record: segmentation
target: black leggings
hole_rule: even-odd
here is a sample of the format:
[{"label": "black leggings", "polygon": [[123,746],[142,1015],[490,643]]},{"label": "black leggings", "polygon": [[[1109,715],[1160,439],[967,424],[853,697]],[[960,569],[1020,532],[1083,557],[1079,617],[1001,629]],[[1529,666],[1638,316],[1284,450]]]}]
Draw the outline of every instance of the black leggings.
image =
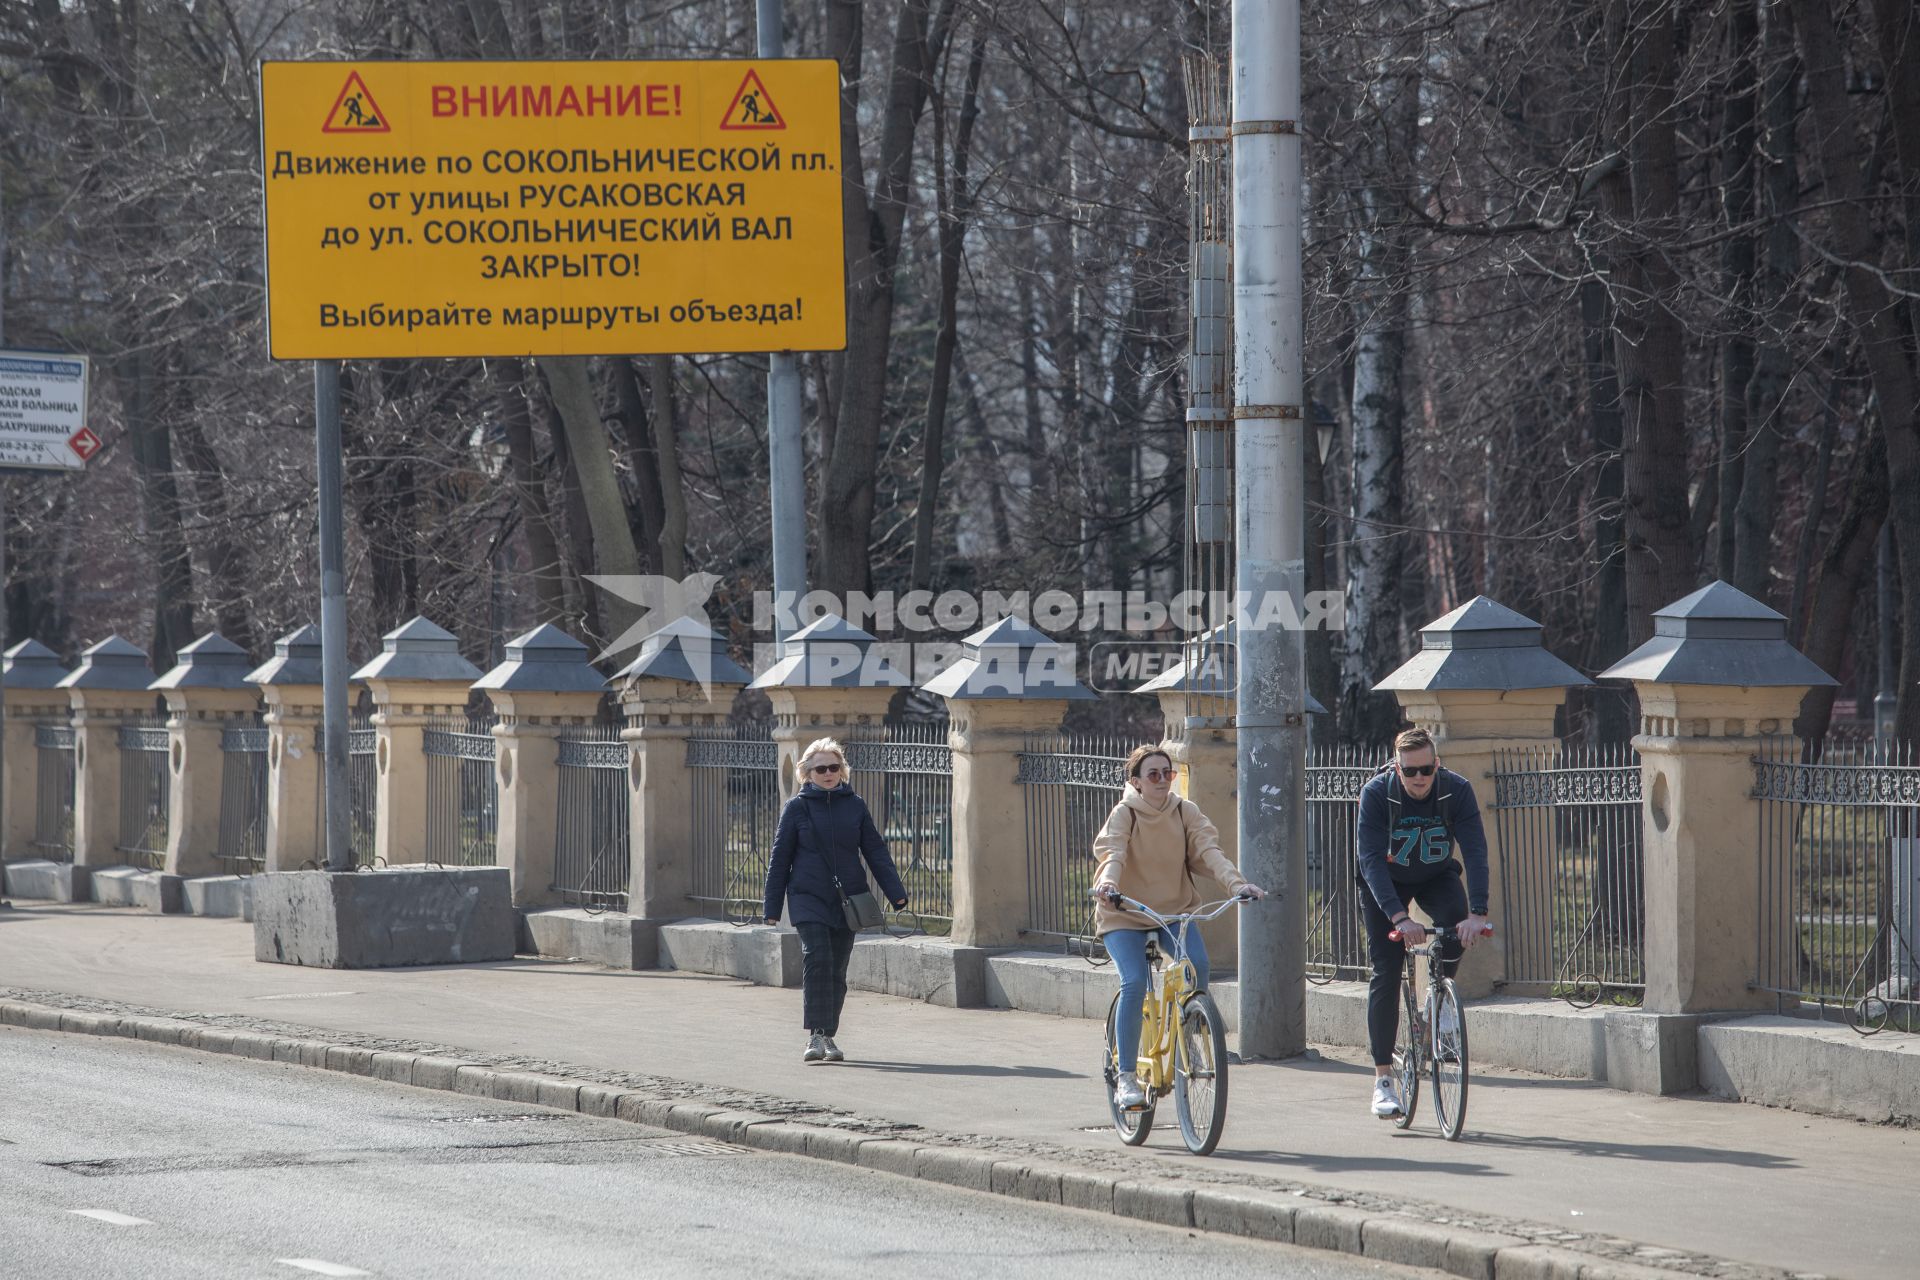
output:
[{"label": "black leggings", "polygon": [[[1387,937],[1394,926],[1363,883],[1358,896],[1368,943],[1372,974],[1369,986],[1367,1017],[1370,1048],[1375,1066],[1391,1065],[1399,1024],[1401,983],[1405,960],[1404,945]],[[1463,947],[1451,929],[1469,914],[1459,863],[1453,861],[1451,870],[1421,884],[1395,885],[1404,900],[1422,906],[1440,931],[1444,973],[1451,978],[1457,969]]]}]

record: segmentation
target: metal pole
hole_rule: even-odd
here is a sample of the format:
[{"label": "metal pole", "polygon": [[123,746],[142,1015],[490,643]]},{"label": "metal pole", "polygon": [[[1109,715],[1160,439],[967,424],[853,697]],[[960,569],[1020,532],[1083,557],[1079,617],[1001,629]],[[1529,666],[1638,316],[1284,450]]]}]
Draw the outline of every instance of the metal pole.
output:
[{"label": "metal pole", "polygon": [[[767,382],[769,459],[775,605],[785,602],[797,610],[799,599],[806,591],[806,551],[804,449],[802,437],[802,397],[797,357],[790,352],[770,353]],[[784,57],[783,0],[756,0],[757,57],[770,59]],[[776,621],[776,640],[783,644],[790,629]]]},{"label": "metal pole", "polygon": [[1240,866],[1272,896],[1240,913],[1240,1044],[1246,1058],[1279,1058],[1305,1049],[1306,869],[1304,851],[1304,648],[1302,631],[1286,615],[1303,604],[1305,574],[1303,386],[1301,97],[1299,0],[1233,0],[1231,126],[1234,238],[1234,390],[1236,586],[1240,604],[1237,763]]},{"label": "metal pole", "polygon": [[1883,523],[1877,545],[1877,594],[1876,613],[1878,625],[1877,691],[1873,706],[1875,742],[1884,745],[1893,738],[1897,712],[1892,620],[1894,608],[1892,528],[1890,520]]},{"label": "metal pole", "polygon": [[[6,562],[5,557],[5,475],[0,472],[0,654],[7,648]],[[4,189],[0,186],[0,347],[5,343],[5,300],[7,245],[4,209]],[[5,823],[4,753],[5,717],[4,676],[0,673],[0,841],[4,841]],[[4,893],[4,875],[0,873],[0,905],[6,905]],[[7,852],[0,848],[0,856]]]},{"label": "metal pole", "polygon": [[325,866],[328,871],[351,871],[352,865],[349,836],[351,800],[348,776],[347,649],[344,559],[340,363],[322,359],[314,364],[321,598],[324,758]]}]

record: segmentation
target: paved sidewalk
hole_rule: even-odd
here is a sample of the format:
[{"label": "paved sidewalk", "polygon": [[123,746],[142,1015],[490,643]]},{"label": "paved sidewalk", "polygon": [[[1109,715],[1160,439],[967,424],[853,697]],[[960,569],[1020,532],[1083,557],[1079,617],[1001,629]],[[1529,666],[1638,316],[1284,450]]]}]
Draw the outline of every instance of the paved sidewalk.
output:
[{"label": "paved sidewalk", "polygon": [[1097,1023],[993,1010],[952,1010],[862,993],[851,995],[840,1039],[854,1060],[842,1066],[803,1066],[798,993],[689,974],[618,971],[541,961],[419,970],[328,971],[255,963],[250,927],[231,920],[147,916],[93,906],[31,906],[0,912],[0,997],[61,993],[285,1033],[289,1026],[460,1049],[510,1066],[633,1074],[697,1098],[812,1119],[833,1113],[956,1143],[1156,1177],[1269,1187],[1336,1203],[1414,1202],[1431,1221],[1524,1233],[1540,1242],[1699,1273],[1738,1274],[1712,1265],[1716,1257],[1802,1275],[1907,1280],[1920,1253],[1920,1216],[1912,1212],[1920,1133],[1697,1098],[1659,1099],[1511,1072],[1476,1072],[1466,1138],[1448,1145],[1432,1129],[1429,1110],[1404,1134],[1366,1114],[1368,1071],[1348,1054],[1235,1068],[1227,1133],[1217,1155],[1198,1161],[1182,1148],[1168,1107],[1148,1147],[1127,1151],[1111,1134],[1098,1080]]}]

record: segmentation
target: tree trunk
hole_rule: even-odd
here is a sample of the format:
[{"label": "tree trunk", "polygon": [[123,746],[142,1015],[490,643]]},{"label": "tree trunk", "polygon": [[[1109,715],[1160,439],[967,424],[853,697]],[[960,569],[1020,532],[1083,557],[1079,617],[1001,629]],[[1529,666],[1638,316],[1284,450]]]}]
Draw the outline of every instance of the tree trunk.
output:
[{"label": "tree trunk", "polygon": [[[568,451],[592,533],[592,557],[587,567],[594,575],[638,576],[641,566],[609,451],[609,439],[602,425],[585,357],[539,357],[537,362],[545,375],[553,404],[567,438]],[[612,592],[598,592],[594,595],[595,613],[604,620],[603,644],[619,636],[638,618],[636,605]]]},{"label": "tree trunk", "polygon": [[1764,98],[1765,141],[1755,159],[1766,167],[1760,187],[1760,209],[1767,222],[1764,260],[1759,266],[1755,303],[1763,312],[1763,334],[1747,389],[1748,416],[1753,435],[1746,467],[1751,480],[1742,490],[1733,523],[1736,531],[1733,585],[1764,602],[1769,602],[1778,501],[1779,460],[1786,431],[1786,399],[1793,377],[1793,362],[1787,343],[1795,332],[1796,282],[1799,272],[1798,233],[1791,220],[1799,198],[1794,91],[1798,77],[1791,32],[1782,14],[1770,8],[1766,15],[1765,45],[1767,62]]},{"label": "tree trunk", "polygon": [[198,514],[199,539],[204,549],[207,571],[207,598],[212,606],[218,631],[241,648],[254,652],[256,639],[249,607],[248,585],[251,581],[243,548],[236,538],[223,466],[201,429],[197,416],[190,407],[176,418],[184,458],[192,473],[192,485]]},{"label": "tree trunk", "polygon": [[[1920,700],[1914,696],[1920,681],[1920,423],[1916,422],[1915,374],[1905,347],[1908,336],[1896,321],[1896,305],[1878,268],[1879,237],[1872,223],[1864,174],[1865,147],[1847,101],[1842,53],[1826,0],[1792,0],[1802,54],[1829,209],[1834,253],[1847,265],[1843,273],[1848,316],[1859,338],[1871,379],[1888,465],[1889,510],[1899,548],[1902,619],[1901,669],[1897,737],[1912,742],[1920,728]],[[1903,153],[1920,140],[1901,140]]]},{"label": "tree trunk", "polygon": [[654,441],[660,469],[663,517],[659,548],[659,561],[662,575],[679,582],[687,573],[686,541],[688,524],[686,495],[678,458],[678,420],[674,389],[672,355],[654,355],[651,360],[650,383],[652,393]]},{"label": "tree trunk", "polygon": [[1675,21],[1668,0],[1614,0],[1614,64],[1629,67],[1631,92],[1621,92],[1615,137],[1628,153],[1627,175],[1606,183],[1615,217],[1631,244],[1615,261],[1616,370],[1620,381],[1625,467],[1626,584],[1630,642],[1637,644],[1652,636],[1652,612],[1692,590],[1695,560],[1688,545],[1687,445],[1684,412],[1684,332],[1671,306],[1678,287],[1677,271],[1662,242],[1678,232],[1681,216],[1674,108]]},{"label": "tree trunk", "polygon": [[[1888,509],[1889,497],[1884,437],[1870,422],[1855,452],[1839,524],[1827,546],[1807,614],[1802,652],[1829,674],[1840,669],[1853,638],[1854,603],[1874,572],[1876,546]],[[1794,732],[1807,739],[1823,737],[1830,723],[1834,686],[1812,688],[1804,699]],[[1818,527],[1808,530],[1803,547],[1812,548]],[[1816,494],[1824,506],[1824,476]],[[1821,512],[1810,508],[1808,519],[1817,522]],[[1828,442],[1822,448],[1828,449],[1836,425],[1830,422]]]},{"label": "tree trunk", "polygon": [[[1723,337],[1720,341],[1718,507],[1714,560],[1715,576],[1758,595],[1736,577],[1738,513],[1741,509],[1749,427],[1749,388],[1754,366],[1754,345],[1750,331],[1755,253],[1753,235],[1737,230],[1753,213],[1754,172],[1760,158],[1756,152],[1755,62],[1758,40],[1757,0],[1731,0],[1728,15],[1728,43],[1732,72],[1725,101],[1721,149],[1723,222],[1732,230],[1722,249],[1722,289],[1727,302]],[[1770,495],[1770,475],[1765,482]]]},{"label": "tree trunk", "polygon": [[927,92],[929,0],[902,0],[893,43],[893,63],[873,192],[869,198],[859,133],[863,0],[829,0],[827,15],[828,55],[840,63],[842,80],[842,164],[848,280],[848,342],[832,451],[826,462],[820,509],[821,588],[843,594],[871,589],[871,536],[880,427],[884,414],[895,305],[894,279],[910,186],[914,136]]},{"label": "tree trunk", "polygon": [[503,426],[509,451],[511,484],[521,511],[531,572],[543,622],[561,624],[567,620],[566,569],[561,556],[544,482],[540,474],[524,366],[520,361],[504,361],[500,385]]},{"label": "tree trunk", "polygon": [[[986,45],[985,30],[976,31],[969,56],[963,102],[954,141],[953,168],[950,190],[937,168],[939,248],[939,320],[927,406],[922,473],[916,516],[910,584],[913,589],[929,589],[933,579],[933,543],[944,466],[945,430],[957,334],[957,300],[960,270],[973,197],[969,176],[972,137],[978,114],[978,99]],[[942,164],[944,111],[936,113],[935,164]]]},{"label": "tree trunk", "polygon": [[[1591,278],[1581,283],[1580,301],[1591,445],[1599,463],[1593,486],[1592,562],[1595,587],[1587,663],[1592,672],[1606,669],[1630,651],[1627,618],[1623,502],[1622,424],[1617,378],[1610,357],[1609,332],[1612,326],[1608,288],[1599,278]],[[1592,692],[1595,741],[1602,744],[1626,743],[1634,735],[1633,693],[1600,687]]]},{"label": "tree trunk", "polygon": [[164,409],[156,403],[157,381],[149,353],[138,349],[127,358],[122,375],[122,403],[139,485],[144,530],[154,561],[154,613],[148,653],[154,670],[162,673],[175,664],[178,651],[195,639],[192,569],[182,523],[177,483],[173,470],[170,436]]},{"label": "tree trunk", "polygon": [[638,523],[633,532],[641,558],[651,571],[658,568],[661,531],[664,519],[657,463],[658,456],[651,434],[645,393],[630,358],[614,357],[610,362],[626,454],[633,473]]}]

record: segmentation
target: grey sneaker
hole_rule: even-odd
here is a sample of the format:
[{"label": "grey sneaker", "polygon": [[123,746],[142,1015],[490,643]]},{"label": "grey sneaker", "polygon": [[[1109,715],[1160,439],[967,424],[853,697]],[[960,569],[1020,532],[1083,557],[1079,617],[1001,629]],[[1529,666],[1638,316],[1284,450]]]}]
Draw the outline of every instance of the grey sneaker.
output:
[{"label": "grey sneaker", "polygon": [[803,1054],[803,1061],[807,1063],[819,1063],[827,1059],[829,1041],[824,1034],[816,1031],[812,1033],[807,1047]]},{"label": "grey sneaker", "polygon": [[845,1057],[844,1053],[837,1045],[831,1036],[826,1036],[824,1040],[824,1057],[826,1062],[842,1062]]},{"label": "grey sneaker", "polygon": [[1144,1108],[1147,1100],[1145,1090],[1138,1081],[1137,1073],[1119,1073],[1114,1092],[1114,1101],[1116,1106],[1123,1110],[1132,1110]]},{"label": "grey sneaker", "polygon": [[1376,1118],[1389,1119],[1402,1113],[1403,1108],[1394,1081],[1389,1077],[1377,1077],[1372,1096],[1371,1111]]}]

